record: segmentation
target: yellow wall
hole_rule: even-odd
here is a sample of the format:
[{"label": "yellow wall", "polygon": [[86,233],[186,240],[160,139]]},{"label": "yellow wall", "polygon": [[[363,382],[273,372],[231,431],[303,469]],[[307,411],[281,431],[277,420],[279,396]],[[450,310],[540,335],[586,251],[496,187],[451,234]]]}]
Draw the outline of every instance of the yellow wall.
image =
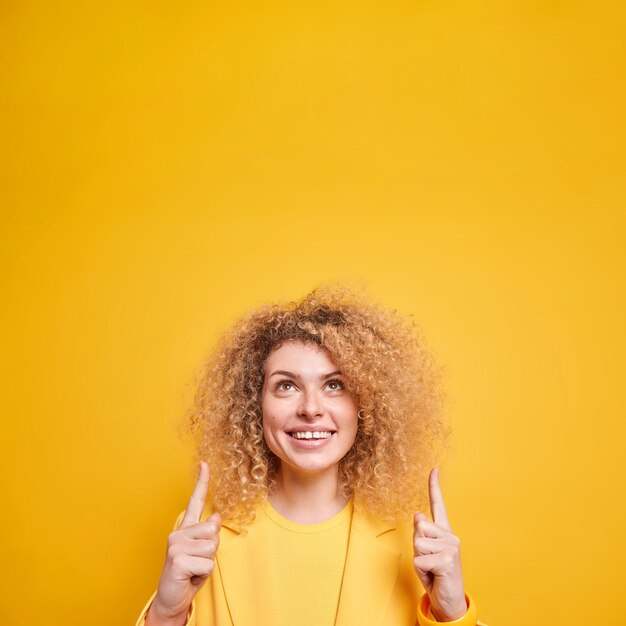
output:
[{"label": "yellow wall", "polygon": [[392,2],[250,3],[185,2],[5,2],[0,9],[2,148],[0,167],[2,304],[0,330],[6,356],[2,361],[2,625],[54,626],[130,624],[157,583],[169,528],[186,501],[196,472],[174,430],[191,391],[194,372],[221,329],[252,306],[275,299],[298,297],[326,278],[360,281],[382,303],[415,315],[446,368],[455,441],[441,478],[453,527],[462,539],[466,583],[489,626],[623,624],[624,503],[625,243],[624,11],[604,3],[544,1]]}]

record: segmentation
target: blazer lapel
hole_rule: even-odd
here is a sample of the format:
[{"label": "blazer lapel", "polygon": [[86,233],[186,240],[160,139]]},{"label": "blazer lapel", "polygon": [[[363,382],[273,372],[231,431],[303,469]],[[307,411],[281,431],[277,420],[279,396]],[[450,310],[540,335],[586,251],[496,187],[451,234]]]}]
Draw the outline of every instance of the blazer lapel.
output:
[{"label": "blazer lapel", "polygon": [[401,553],[392,548],[379,539],[382,534],[394,530],[396,525],[389,523],[384,523],[369,516],[355,507],[353,517],[336,622],[336,626],[373,625],[378,626],[383,623],[384,619],[398,575]]},{"label": "blazer lapel", "polygon": [[232,623],[236,626],[255,626],[275,614],[274,606],[278,598],[272,575],[273,567],[263,567],[262,572],[253,566],[266,565],[268,539],[266,535],[267,525],[251,525],[249,529],[241,531],[238,527],[225,521],[223,525],[235,535],[220,547],[216,557],[226,600]]}]

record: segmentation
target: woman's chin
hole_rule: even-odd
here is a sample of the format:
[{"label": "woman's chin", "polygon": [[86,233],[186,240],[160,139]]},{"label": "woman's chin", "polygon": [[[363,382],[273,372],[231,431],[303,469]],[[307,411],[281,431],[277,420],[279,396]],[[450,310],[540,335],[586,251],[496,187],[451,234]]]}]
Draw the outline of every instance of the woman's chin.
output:
[{"label": "woman's chin", "polygon": [[329,462],[321,460],[308,459],[304,460],[296,459],[291,458],[287,461],[283,460],[281,463],[281,471],[305,475],[308,477],[314,477],[316,474],[321,476],[329,473],[336,474],[338,469],[338,461]]}]

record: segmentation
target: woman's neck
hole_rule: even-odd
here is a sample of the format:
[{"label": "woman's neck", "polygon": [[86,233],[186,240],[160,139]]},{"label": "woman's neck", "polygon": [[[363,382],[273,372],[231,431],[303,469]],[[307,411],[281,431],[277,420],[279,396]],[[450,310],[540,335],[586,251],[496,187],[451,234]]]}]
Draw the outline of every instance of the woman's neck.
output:
[{"label": "woman's neck", "polygon": [[323,522],[333,517],[343,509],[348,501],[346,497],[340,494],[338,490],[338,483],[337,468],[329,468],[330,471],[320,474],[309,474],[291,471],[290,468],[281,467],[278,484],[275,490],[269,497],[270,503],[279,514],[293,522],[304,524],[314,524]]}]

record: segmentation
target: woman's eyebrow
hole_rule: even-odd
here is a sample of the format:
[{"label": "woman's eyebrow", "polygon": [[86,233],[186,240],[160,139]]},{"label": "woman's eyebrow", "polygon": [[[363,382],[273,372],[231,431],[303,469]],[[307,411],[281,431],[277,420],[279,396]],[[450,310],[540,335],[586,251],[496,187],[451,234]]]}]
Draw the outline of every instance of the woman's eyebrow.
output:
[{"label": "woman's eyebrow", "polygon": [[330,373],[319,377],[322,379],[324,379],[332,377],[332,376],[341,375],[341,371],[340,370],[336,370],[336,371]]},{"label": "woman's eyebrow", "polygon": [[[270,376],[278,375],[282,375],[287,376],[293,378],[298,378],[298,375],[288,371],[282,370],[275,370]],[[328,374],[321,375],[320,378],[322,380],[332,377],[332,376],[341,375],[340,369],[335,371]]]}]

